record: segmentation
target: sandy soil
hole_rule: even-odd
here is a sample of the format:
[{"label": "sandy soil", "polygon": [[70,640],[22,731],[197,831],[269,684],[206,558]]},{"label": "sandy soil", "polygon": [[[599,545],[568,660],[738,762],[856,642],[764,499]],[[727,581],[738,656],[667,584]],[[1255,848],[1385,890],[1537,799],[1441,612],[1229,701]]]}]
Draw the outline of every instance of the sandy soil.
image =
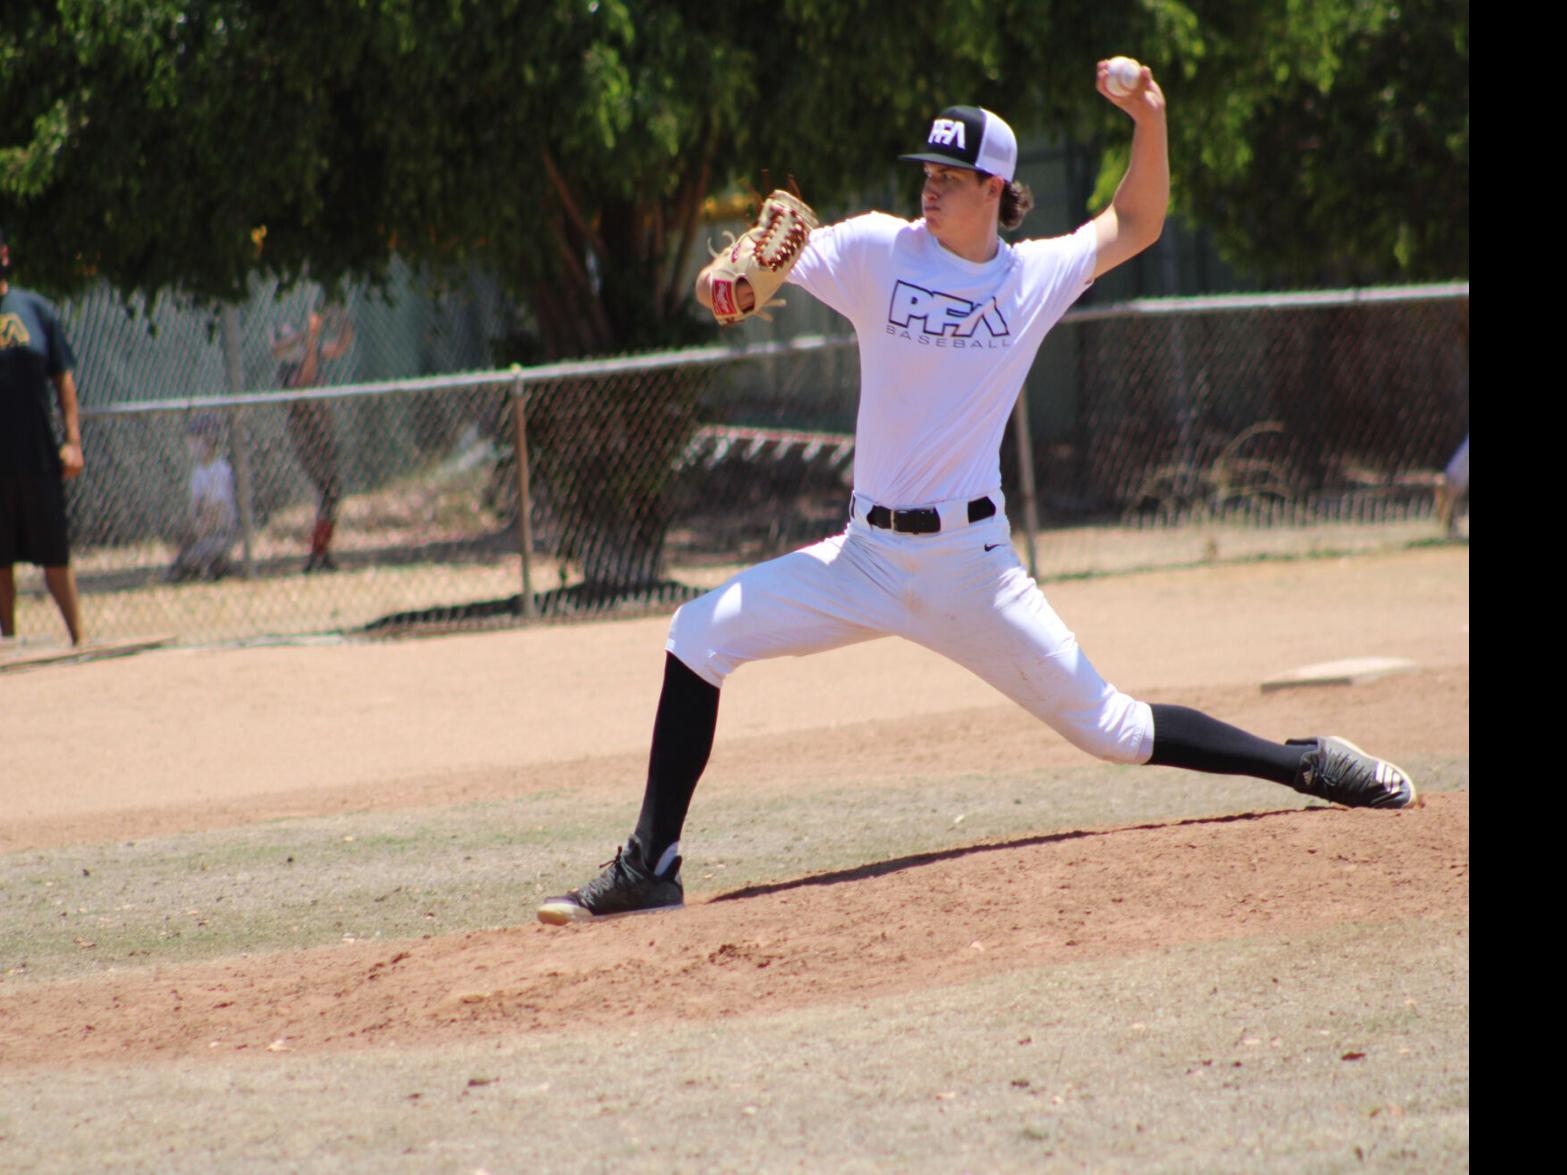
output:
[{"label": "sandy soil", "polygon": [[[1432,793],[1421,808],[1397,814],[1304,808],[1284,791],[1275,810],[1014,838],[702,896],[682,912],[561,931],[530,925],[437,938],[249,956],[0,989],[0,1053],[11,1063],[210,1056],[216,1052],[327,1049],[651,1020],[717,1018],[907,990],[1056,961],[1258,934],[1285,935],[1353,922],[1464,917],[1468,908],[1468,790]],[[0,676],[0,849],[12,853],[356,809],[416,807],[564,787],[633,804],[661,667],[662,618],[392,643],[236,650],[184,650]],[[1058,586],[1049,594],[1108,678],[1145,698],[1192,703],[1271,736],[1340,732],[1395,758],[1468,757],[1468,550],[1431,550],[1390,556],[1157,573]],[[981,773],[1020,760],[1081,766],[1084,757],[1021,716],[976,679],[916,648],[887,640],[809,659],[746,667],[727,687],[711,776],[731,791],[781,789],[852,763],[867,778],[941,769]],[[1413,659],[1416,671],[1365,685],[1260,693],[1260,680],[1301,664],[1369,654]]]},{"label": "sandy soil", "polygon": [[[395,642],[236,649],[169,649],[127,658],[0,675],[0,743],[5,749],[0,851],[361,807],[393,806],[504,794],[528,777],[549,777],[589,758],[644,755],[661,675],[666,617]],[[1467,740],[1468,549],[1161,572],[1055,585],[1048,596],[1108,680],[1147,700],[1226,705],[1285,717],[1298,710],[1302,691],[1258,699],[1260,681],[1300,665],[1360,656],[1407,657],[1425,672],[1462,669],[1458,712],[1430,705],[1398,678],[1388,679],[1411,711],[1407,736],[1363,719],[1345,733],[1371,739],[1389,756]],[[1006,705],[995,692],[965,671],[903,641],[883,640],[821,655],[747,666],[725,686],[718,750],[741,739],[797,737],[790,753],[809,753],[840,728]],[[1082,757],[1016,717],[1003,726],[1037,753]],[[1303,733],[1295,728],[1258,727],[1279,738]],[[1352,695],[1332,689],[1313,706]],[[921,729],[939,739],[943,723],[925,723]]]}]

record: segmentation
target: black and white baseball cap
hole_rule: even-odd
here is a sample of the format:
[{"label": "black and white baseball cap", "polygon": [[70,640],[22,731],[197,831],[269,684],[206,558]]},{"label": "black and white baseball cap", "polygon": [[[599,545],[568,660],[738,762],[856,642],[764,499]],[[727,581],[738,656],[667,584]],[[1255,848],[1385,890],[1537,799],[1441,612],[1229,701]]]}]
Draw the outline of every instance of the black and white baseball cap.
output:
[{"label": "black and white baseball cap", "polygon": [[1018,153],[1016,137],[1009,125],[997,115],[983,108],[971,106],[953,106],[944,110],[932,122],[926,143],[920,152],[898,156],[900,160],[943,164],[987,172],[1010,182],[1014,178]]}]

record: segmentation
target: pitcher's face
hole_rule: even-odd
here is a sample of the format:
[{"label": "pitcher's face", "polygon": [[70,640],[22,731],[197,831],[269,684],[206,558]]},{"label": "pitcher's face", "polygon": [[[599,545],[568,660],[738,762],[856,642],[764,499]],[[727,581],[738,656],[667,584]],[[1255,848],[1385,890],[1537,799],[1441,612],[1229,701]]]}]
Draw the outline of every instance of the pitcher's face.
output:
[{"label": "pitcher's face", "polygon": [[967,236],[984,229],[998,214],[1001,182],[997,177],[983,176],[972,169],[929,163],[924,165],[925,180],[921,197],[921,210],[930,229],[940,240],[946,236]]}]

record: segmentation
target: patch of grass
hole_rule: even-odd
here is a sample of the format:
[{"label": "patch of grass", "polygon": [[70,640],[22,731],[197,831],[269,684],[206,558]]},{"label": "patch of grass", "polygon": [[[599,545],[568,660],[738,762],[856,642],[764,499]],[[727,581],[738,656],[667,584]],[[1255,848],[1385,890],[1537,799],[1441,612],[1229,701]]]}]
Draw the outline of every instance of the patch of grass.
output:
[{"label": "patch of grass", "polygon": [[350,938],[401,938],[531,920],[534,897],[619,835],[621,815],[609,813],[584,819],[568,797],[542,793],[513,801],[403,812],[340,815],[133,842],[21,853],[0,857],[0,903],[8,912],[0,937],[0,972],[7,980],[55,978],[110,968],[194,960],[231,953],[317,946]]}]

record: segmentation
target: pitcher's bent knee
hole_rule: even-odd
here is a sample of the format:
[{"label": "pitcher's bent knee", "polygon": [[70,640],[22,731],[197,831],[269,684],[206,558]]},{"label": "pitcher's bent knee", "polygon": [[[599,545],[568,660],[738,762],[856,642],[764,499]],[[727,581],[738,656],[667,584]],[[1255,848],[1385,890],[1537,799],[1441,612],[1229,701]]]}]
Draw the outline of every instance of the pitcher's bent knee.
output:
[{"label": "pitcher's bent knee", "polygon": [[1147,763],[1153,752],[1153,716],[1149,705],[1118,691],[1107,699],[1089,733],[1094,745],[1085,748],[1102,760],[1119,764],[1140,765]]},{"label": "pitcher's bent knee", "polygon": [[1118,691],[1110,690],[1091,707],[1076,709],[1061,709],[1035,714],[1079,749],[1103,761],[1129,765],[1143,765],[1151,758],[1153,747],[1153,719],[1149,705]]},{"label": "pitcher's bent knee", "polygon": [[666,643],[666,650],[709,684],[722,688],[725,679],[737,666],[719,655],[712,639],[716,625],[716,617],[724,589],[719,587],[681,606],[672,617]]}]

